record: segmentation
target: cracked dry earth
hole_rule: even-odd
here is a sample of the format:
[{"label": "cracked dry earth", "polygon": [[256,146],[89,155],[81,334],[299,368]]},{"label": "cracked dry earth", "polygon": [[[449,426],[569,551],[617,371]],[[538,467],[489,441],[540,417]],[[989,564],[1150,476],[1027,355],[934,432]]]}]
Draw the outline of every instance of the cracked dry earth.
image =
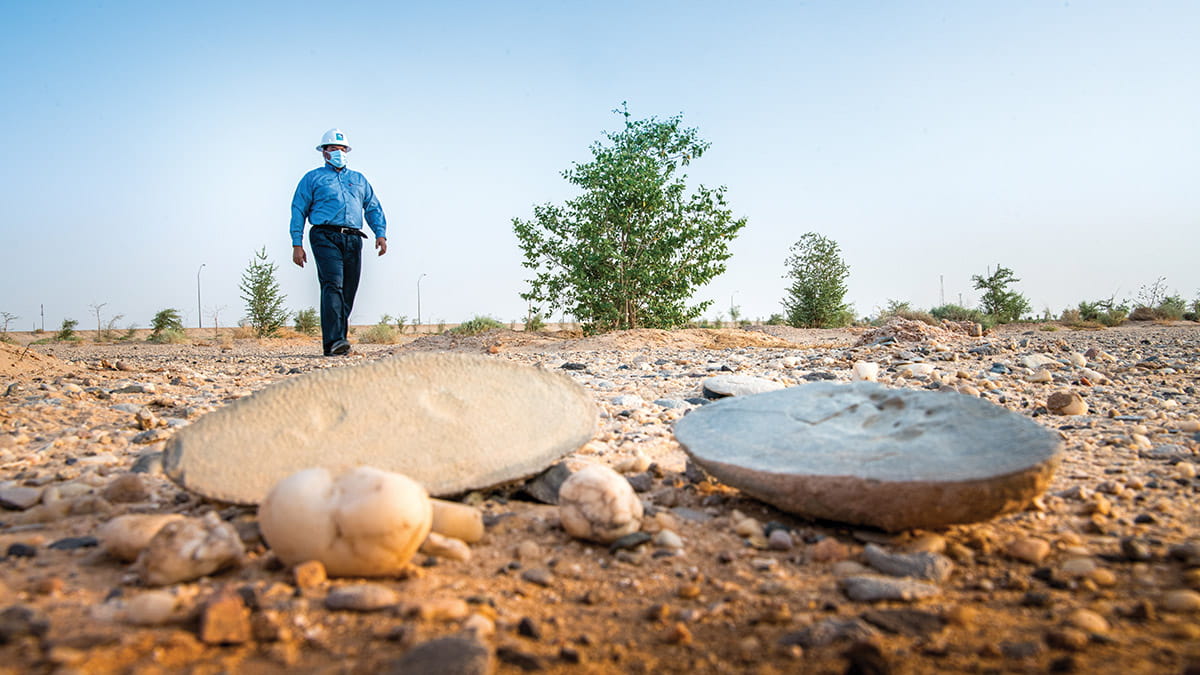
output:
[{"label": "cracked dry earth", "polygon": [[[497,331],[473,338],[427,336],[399,345],[357,345],[349,358],[323,359],[311,340],[247,341],[182,345],[47,345],[0,350],[0,673],[404,672],[405,659],[442,637],[463,636],[472,649],[434,656],[433,666],[479,672],[1200,673],[1200,481],[1196,477],[1200,428],[1200,325],[1183,323],[1085,331],[1009,325],[981,338],[920,326],[878,338],[848,331],[636,331],[587,339]],[[462,496],[485,513],[486,533],[463,560],[419,554],[400,579],[333,579],[280,565],[260,538],[254,509],[209,502],[172,484],[153,460],[175,428],[280,379],[415,350],[462,350],[566,372],[594,396],[601,414],[597,435],[574,456],[607,464],[626,475],[646,506],[642,529],[652,540],[616,549],[572,539],[560,527],[557,507],[533,501],[515,485]],[[690,468],[670,425],[696,404],[704,378],[728,370],[794,385],[817,379],[849,380],[856,360],[877,363],[885,386],[955,390],[1000,404],[1057,432],[1064,439],[1062,462],[1049,489],[1025,510],[987,522],[930,531],[889,533],[797,518],[750,499]],[[233,525],[249,553],[242,567],[156,590],[142,588],[129,566],[96,547],[96,528],[118,515],[138,513],[213,514]],[[942,570],[936,595],[917,600],[852,601],[839,581],[887,557],[916,552],[934,555]],[[1063,389],[1081,395],[1087,414],[1055,415],[1045,406],[1050,395]],[[151,593],[167,610],[144,611]]]}]

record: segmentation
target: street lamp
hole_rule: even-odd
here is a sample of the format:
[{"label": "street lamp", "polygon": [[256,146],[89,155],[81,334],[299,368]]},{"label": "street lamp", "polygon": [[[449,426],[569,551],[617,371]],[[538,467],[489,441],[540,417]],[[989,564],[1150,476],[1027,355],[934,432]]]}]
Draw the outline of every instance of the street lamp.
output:
[{"label": "street lamp", "polygon": [[423,273],[418,277],[417,284],[417,322],[418,328],[422,325],[421,318],[421,294],[420,287],[421,279],[428,275]]},{"label": "street lamp", "polygon": [[201,291],[200,282],[200,274],[205,266],[202,262],[197,272],[197,295],[198,317],[198,327],[202,329]]}]

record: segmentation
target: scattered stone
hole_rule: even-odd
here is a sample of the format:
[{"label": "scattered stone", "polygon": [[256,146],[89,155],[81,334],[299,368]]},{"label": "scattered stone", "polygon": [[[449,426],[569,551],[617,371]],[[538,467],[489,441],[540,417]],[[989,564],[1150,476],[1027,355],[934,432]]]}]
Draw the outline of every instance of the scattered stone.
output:
[{"label": "scattered stone", "polygon": [[15,486],[0,488],[0,508],[11,510],[22,511],[30,509],[41,501],[43,489],[31,487]]},{"label": "scattered stone", "polygon": [[14,605],[0,611],[0,646],[6,645],[24,636],[30,636],[40,639],[46,635],[50,627],[50,623],[48,617],[37,609],[21,605]]},{"label": "scattered stone", "polygon": [[552,585],[553,580],[553,576],[550,571],[544,568],[532,568],[522,572],[521,579],[539,586],[548,587]]},{"label": "scattered stone", "polygon": [[[173,435],[164,452],[166,474],[185,487],[210,498],[245,505],[261,501],[275,484],[301,470],[367,465],[409,476],[437,497],[492,486],[529,476],[587,442],[595,432],[596,406],[582,388],[566,376],[488,357],[449,353],[419,353],[346,367],[325,369],[287,378],[209,413]],[[371,406],[350,407],[354,401],[371,400]]]},{"label": "scattered stone", "polygon": [[1070,626],[1077,628],[1089,633],[1098,634],[1106,634],[1109,630],[1109,624],[1102,616],[1095,612],[1087,609],[1080,608],[1073,611],[1066,617],[1066,623]]},{"label": "scattered stone", "polygon": [[811,546],[809,550],[810,559],[814,562],[833,562],[844,561],[851,555],[849,547],[835,538],[831,537],[825,537]]},{"label": "scattered stone", "polygon": [[603,465],[593,464],[578,471],[564,482],[559,493],[559,511],[563,527],[571,536],[603,543],[609,543],[640,528],[643,509],[641,502],[628,482],[613,470]]},{"label": "scattered stone", "polygon": [[184,516],[177,514],[130,514],[117,517],[103,524],[97,531],[97,536],[103,549],[110,555],[124,561],[134,561],[149,544],[155,535],[168,523],[182,520]]},{"label": "scattered stone", "polygon": [[419,551],[426,555],[451,560],[464,562],[469,560],[471,556],[471,550],[465,542],[457,538],[443,536],[435,532],[430,532],[426,539],[421,545]]},{"label": "scattered stone", "polygon": [[68,537],[54,541],[47,547],[52,550],[62,550],[67,551],[93,547],[97,546],[99,542],[97,538],[92,536],[81,536],[77,537]]},{"label": "scattered stone", "polygon": [[341,610],[364,612],[376,611],[392,607],[399,603],[400,597],[398,593],[384,585],[368,583],[337,587],[330,590],[325,599],[324,603],[327,608],[334,611]]},{"label": "scattered stone", "polygon": [[335,476],[322,467],[301,471],[283,480],[270,491],[259,510],[259,521],[263,537],[282,562],[293,565],[312,560],[321,561],[330,576],[389,576],[398,574],[410,560],[431,530],[432,506],[424,489],[409,477],[365,466],[358,466]]},{"label": "scattered stone", "polygon": [[143,452],[134,463],[130,471],[134,474],[143,474],[156,476],[163,474],[163,453],[160,451]]},{"label": "scattered stone", "polygon": [[136,473],[121,474],[106,486],[100,495],[110,502],[117,503],[133,503],[145,501],[151,497],[150,492],[145,485],[141,475]]},{"label": "scattered stone", "polygon": [[1047,399],[1046,404],[1046,408],[1052,413],[1065,416],[1076,415],[1085,415],[1088,411],[1088,406],[1081,396],[1077,393],[1063,390],[1052,393]]},{"label": "scattered stone", "polygon": [[252,640],[252,630],[250,618],[250,611],[245,605],[240,595],[226,591],[222,591],[205,605],[200,618],[199,639],[206,644],[241,644]]},{"label": "scattered stone", "polygon": [[836,642],[851,640],[869,640],[878,636],[879,632],[862,620],[855,618],[830,618],[815,623],[800,630],[785,634],[778,640],[781,646],[797,645],[806,649],[827,646]]},{"label": "scattered stone", "polygon": [[[1088,633],[1082,630],[1071,627],[1064,627],[1054,630],[1048,631],[1046,635],[1046,643],[1052,647],[1070,651],[1080,651],[1086,648],[1090,640]],[[1023,654],[1020,658],[1024,658]]]},{"label": "scattered stone", "polygon": [[327,579],[327,573],[323,563],[317,560],[310,560],[295,565],[292,571],[293,577],[296,587],[302,590],[311,590],[319,587],[326,583]]},{"label": "scattered stone", "polygon": [[1200,612],[1200,592],[1186,589],[1177,589],[1166,592],[1163,596],[1159,605],[1162,610],[1174,613],[1193,613]]},{"label": "scattered stone", "polygon": [[565,460],[551,466],[536,476],[527,480],[522,489],[525,493],[537,500],[546,504],[557,505],[562,483],[576,471],[587,464]]},{"label": "scattered stone", "polygon": [[791,550],[794,545],[791,535],[787,530],[781,529],[773,529],[767,537],[767,548],[771,550],[784,551]]},{"label": "scattered stone", "polygon": [[161,625],[178,619],[178,599],[172,593],[161,590],[150,590],[138,594],[126,601],[120,616],[127,623],[146,626]]},{"label": "scattered stone", "polygon": [[787,511],[809,517],[876,526],[886,530],[940,527],[949,524],[985,520],[1019,508],[1044,490],[1057,466],[1060,440],[1035,422],[983,400],[967,396],[916,390],[891,390],[867,381],[848,384],[816,383],[743,398],[732,398],[694,411],[675,423],[675,436],[692,458],[720,481]]},{"label": "scattered stone", "polygon": [[720,375],[706,379],[702,384],[702,395],[709,399],[716,399],[728,397],[746,396],[783,389],[785,385],[781,383],[763,378],[741,375]]},{"label": "scattered stone", "polygon": [[937,596],[941,592],[939,588],[930,584],[899,578],[869,575],[840,578],[839,585],[845,594],[852,600],[863,602],[874,602],[888,600],[910,602]]},{"label": "scattered stone", "polygon": [[511,646],[501,646],[496,651],[496,657],[502,662],[516,667],[526,671],[534,671],[543,670],[545,666],[541,658],[536,655],[526,652]]},{"label": "scattered stone", "polygon": [[16,542],[9,545],[5,554],[5,558],[31,558],[36,557],[37,553],[36,547],[20,542]]},{"label": "scattered stone", "polygon": [[402,657],[391,662],[384,671],[385,675],[421,675],[437,673],[453,673],[457,675],[491,675],[496,669],[495,659],[491,648],[475,639],[459,637],[445,637],[426,642],[409,649]]},{"label": "scattered stone", "polygon": [[942,583],[951,575],[954,565],[947,557],[934,553],[922,553],[900,554],[889,553],[875,544],[867,544],[864,551],[867,564],[879,571],[892,576],[914,578]]},{"label": "scattered stone", "polygon": [[923,637],[941,630],[947,622],[938,615],[930,612],[914,609],[902,608],[900,609],[871,609],[861,615],[864,620],[890,633],[919,637]]},{"label": "scattered stone", "polygon": [[1043,539],[1029,537],[1015,540],[1009,543],[1004,552],[1012,558],[1033,564],[1039,564],[1051,553],[1051,545]]},{"label": "scattered stone", "polygon": [[143,583],[153,586],[161,586],[195,579],[242,563],[245,553],[243,545],[233,526],[220,520],[215,512],[209,512],[202,518],[184,518],[166,523],[154,536],[138,558],[135,565]]},{"label": "scattered stone", "polygon": [[471,615],[471,606],[463,600],[456,598],[442,598],[420,603],[418,614],[422,620],[434,622],[441,622],[462,621]]},{"label": "scattered stone", "polygon": [[858,361],[853,364],[852,371],[852,381],[868,381],[873,382],[877,381],[880,368],[879,364],[871,362]]},{"label": "scattered stone", "polygon": [[684,543],[678,534],[673,531],[668,529],[664,529],[655,534],[652,541],[655,547],[676,551],[684,549]]},{"label": "scattered stone", "polygon": [[634,549],[648,542],[652,541],[652,536],[645,532],[636,532],[621,537],[611,542],[609,546],[609,553],[615,553],[621,550],[629,550]]}]

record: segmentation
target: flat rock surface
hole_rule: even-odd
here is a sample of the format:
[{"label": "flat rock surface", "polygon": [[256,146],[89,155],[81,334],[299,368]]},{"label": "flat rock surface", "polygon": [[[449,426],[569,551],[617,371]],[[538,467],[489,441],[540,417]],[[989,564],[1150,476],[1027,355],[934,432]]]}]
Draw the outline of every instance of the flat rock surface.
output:
[{"label": "flat rock surface", "polygon": [[752,396],[726,399],[694,411],[676,424],[675,436],[693,458],[717,478],[788,511],[803,515],[897,530],[983,520],[1024,505],[1049,483],[1061,440],[1041,426],[992,403],[962,394],[890,389],[872,382],[837,383],[819,382]]},{"label": "flat rock surface", "polygon": [[508,482],[536,473],[588,441],[595,430],[596,408],[585,392],[566,377],[537,369],[461,354],[413,354],[351,367],[323,371],[287,380],[223,408],[178,432],[166,447],[163,463],[167,475],[192,491],[230,503],[258,503],[277,481],[299,470],[323,466],[334,471],[362,464],[406,475],[423,484],[432,496],[449,495]]}]

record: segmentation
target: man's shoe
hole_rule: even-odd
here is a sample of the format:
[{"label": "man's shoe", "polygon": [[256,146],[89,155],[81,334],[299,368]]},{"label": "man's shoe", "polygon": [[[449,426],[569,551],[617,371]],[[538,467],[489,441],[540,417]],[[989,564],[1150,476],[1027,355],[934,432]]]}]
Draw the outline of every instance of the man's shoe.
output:
[{"label": "man's shoe", "polygon": [[348,354],[351,350],[351,346],[349,342],[343,339],[338,341],[333,344],[330,351],[332,355],[343,355]]}]

